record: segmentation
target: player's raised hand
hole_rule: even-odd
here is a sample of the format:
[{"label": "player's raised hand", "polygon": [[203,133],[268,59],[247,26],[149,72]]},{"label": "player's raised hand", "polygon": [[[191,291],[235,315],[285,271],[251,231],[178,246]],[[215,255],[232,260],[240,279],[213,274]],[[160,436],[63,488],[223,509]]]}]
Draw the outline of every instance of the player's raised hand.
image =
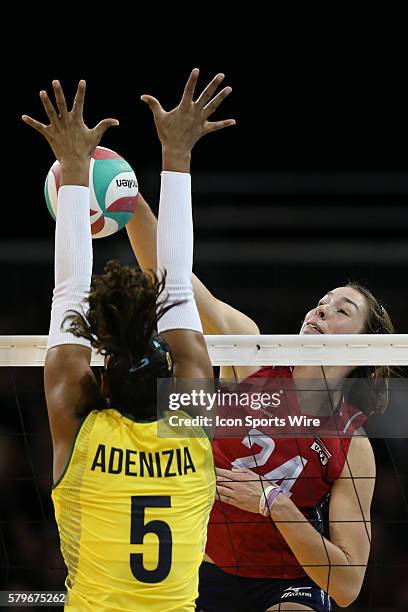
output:
[{"label": "player's raised hand", "polygon": [[209,121],[208,119],[232,91],[231,87],[225,87],[217,93],[216,92],[224,78],[224,74],[218,73],[206,87],[198,98],[194,101],[194,95],[199,71],[196,67],[191,73],[187,82],[180,102],[177,107],[166,113],[157,99],[149,95],[142,95],[140,99],[149,106],[153,114],[159,138],[165,151],[168,148],[175,149],[181,152],[190,152],[197,141],[206,134],[231,126],[235,125],[235,119],[216,121]]},{"label": "player's raised hand", "polygon": [[99,143],[104,133],[109,127],[119,125],[118,120],[110,118],[102,120],[98,125],[90,130],[84,122],[83,112],[86,84],[84,80],[79,81],[75,98],[71,111],[68,111],[65,97],[60,82],[56,80],[52,81],[57,110],[45,90],[40,91],[40,97],[50,123],[46,125],[26,115],[22,116],[23,121],[36,130],[46,138],[60,164],[77,162],[81,163],[88,160]]}]

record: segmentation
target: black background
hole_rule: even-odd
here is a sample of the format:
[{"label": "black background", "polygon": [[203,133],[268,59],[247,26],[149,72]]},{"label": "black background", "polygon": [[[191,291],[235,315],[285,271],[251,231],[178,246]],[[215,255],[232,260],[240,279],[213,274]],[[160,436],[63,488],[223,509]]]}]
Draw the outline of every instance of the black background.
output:
[{"label": "black background", "polygon": [[[193,10],[176,9],[174,15],[138,20],[133,14],[126,17],[103,12],[94,21],[69,15],[70,28],[62,29],[63,19],[53,28],[33,28],[29,38],[18,38],[4,49],[3,213],[0,234],[5,271],[2,333],[47,333],[50,292],[52,288],[52,255],[29,257],[34,241],[51,248],[54,225],[44,205],[43,182],[54,157],[46,142],[20,120],[23,113],[46,120],[38,94],[41,88],[50,88],[52,78],[60,78],[68,99],[72,99],[78,79],[85,78],[88,84],[85,115],[89,126],[110,115],[119,119],[121,126],[108,131],[102,144],[118,151],[131,163],[137,174],[142,191],[156,211],[159,191],[160,149],[149,109],[139,100],[141,94],[150,93],[158,97],[166,109],[176,104],[192,66],[201,68],[198,91],[220,70],[234,91],[214,117],[235,117],[238,126],[206,137],[194,148],[192,165],[196,222],[195,271],[221,299],[232,303],[258,320],[264,333],[296,333],[304,313],[329,289],[356,278],[369,286],[389,308],[400,332],[406,328],[405,305],[408,301],[405,238],[408,227],[406,197],[408,190],[406,168],[406,79],[403,39],[398,30],[398,15],[387,15],[321,14],[276,15],[244,10],[198,19]],[[124,231],[95,245],[95,271],[100,271],[105,260],[118,254],[133,262]],[[247,261],[242,244],[277,248]],[[273,223],[273,209],[277,204],[286,209],[286,223]],[[383,257],[394,243],[399,243],[402,257]],[[223,223],[211,220],[214,211],[227,205]],[[372,261],[360,256],[360,243],[376,253]],[[25,293],[24,321],[20,321],[15,313]],[[309,264],[305,253],[316,246],[318,253]],[[235,216],[241,220],[237,227],[228,222]],[[214,254],[222,243],[224,247],[217,259]],[[332,257],[334,248],[346,255]]]}]

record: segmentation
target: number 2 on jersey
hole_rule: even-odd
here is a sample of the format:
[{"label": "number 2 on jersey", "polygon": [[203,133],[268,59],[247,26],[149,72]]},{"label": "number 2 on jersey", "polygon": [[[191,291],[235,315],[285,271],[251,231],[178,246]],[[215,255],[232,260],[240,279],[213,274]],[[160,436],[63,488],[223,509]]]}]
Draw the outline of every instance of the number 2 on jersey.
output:
[{"label": "number 2 on jersey", "polygon": [[[250,449],[256,444],[262,448],[258,453],[248,456],[235,459],[232,463],[232,467],[244,467],[251,469],[265,465],[275,449],[275,441],[256,429],[251,429],[241,442]],[[280,487],[285,494],[290,497],[292,495],[291,490],[297,479],[307,463],[308,460],[298,455],[263,475],[263,478],[276,484],[281,481]]]}]

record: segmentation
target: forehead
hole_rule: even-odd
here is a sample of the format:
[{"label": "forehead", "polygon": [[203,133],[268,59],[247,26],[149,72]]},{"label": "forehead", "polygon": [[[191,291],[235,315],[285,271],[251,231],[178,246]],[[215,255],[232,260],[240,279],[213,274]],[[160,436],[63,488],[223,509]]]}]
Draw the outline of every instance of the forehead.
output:
[{"label": "forehead", "polygon": [[326,293],[326,296],[337,301],[344,299],[352,300],[356,304],[361,311],[367,308],[366,300],[364,296],[357,290],[351,287],[338,287],[333,289]]}]

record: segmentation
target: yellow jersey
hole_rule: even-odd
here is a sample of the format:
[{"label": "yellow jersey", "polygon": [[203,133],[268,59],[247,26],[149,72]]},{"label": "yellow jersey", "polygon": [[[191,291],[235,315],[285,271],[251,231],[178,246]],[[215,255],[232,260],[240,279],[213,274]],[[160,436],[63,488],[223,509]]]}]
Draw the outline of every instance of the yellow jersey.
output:
[{"label": "yellow jersey", "polygon": [[195,610],[195,600],[198,595],[198,571],[204,554],[209,514],[215,498],[215,477],[211,444],[207,437],[174,437],[166,420],[160,422],[160,436],[169,428],[169,437],[158,437],[158,422],[136,422],[113,409],[92,412],[82,421],[65,472],[55,485],[52,493],[62,550],[68,573],[66,581],[67,592],[65,610],[90,611],[186,612]]}]

